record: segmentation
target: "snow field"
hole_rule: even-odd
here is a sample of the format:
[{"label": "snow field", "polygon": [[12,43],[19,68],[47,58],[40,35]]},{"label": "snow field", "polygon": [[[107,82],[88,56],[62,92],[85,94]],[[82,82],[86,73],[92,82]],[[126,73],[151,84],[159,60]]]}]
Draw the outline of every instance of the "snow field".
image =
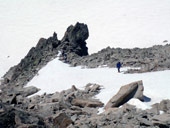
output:
[{"label": "snow field", "polygon": [[[170,75],[170,71],[153,72],[149,73],[135,74],[128,74],[118,73],[116,68],[103,68],[87,69],[83,69],[80,67],[71,67],[67,64],[63,63],[56,58],[39,71],[38,75],[33,78],[28,84],[28,86],[36,86],[36,87],[41,89],[37,94],[49,93],[53,93],[57,91],[59,92],[63,90],[69,89],[73,85],[80,89],[84,88],[86,84],[91,83],[95,83],[103,86],[103,88],[100,93],[95,97],[99,99],[105,104],[109,101],[111,97],[115,95],[119,90],[121,86],[140,80],[143,80],[144,90],[144,95],[152,99],[150,102],[145,102],[143,103],[137,100],[133,100],[128,102],[131,104],[137,105],[137,107],[144,108],[142,109],[148,108],[153,104],[159,102],[164,99],[170,99],[170,89],[169,85],[170,81],[169,77]],[[120,71],[124,71],[128,68],[124,68]]]}]

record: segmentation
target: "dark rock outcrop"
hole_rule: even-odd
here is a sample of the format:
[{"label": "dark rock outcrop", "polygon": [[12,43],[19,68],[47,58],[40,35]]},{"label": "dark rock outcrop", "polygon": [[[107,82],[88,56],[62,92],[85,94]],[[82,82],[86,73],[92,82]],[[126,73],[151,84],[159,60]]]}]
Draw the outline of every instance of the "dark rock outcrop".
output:
[{"label": "dark rock outcrop", "polygon": [[118,107],[129,101],[132,98],[136,98],[143,101],[144,100],[143,91],[144,89],[142,81],[137,81],[121,87],[119,91],[116,95],[112,97],[106,105],[105,108],[106,110],[110,108]]},{"label": "dark rock outcrop", "polygon": [[61,48],[65,50],[63,51],[68,53],[66,54],[74,53],[78,55],[79,56],[84,56],[88,55],[88,47],[87,49],[85,40],[88,38],[89,34],[88,30],[87,25],[82,24],[78,23],[74,26],[72,26],[72,25],[68,27],[62,40],[60,41],[65,43],[62,44],[67,45],[70,47],[65,47]]}]

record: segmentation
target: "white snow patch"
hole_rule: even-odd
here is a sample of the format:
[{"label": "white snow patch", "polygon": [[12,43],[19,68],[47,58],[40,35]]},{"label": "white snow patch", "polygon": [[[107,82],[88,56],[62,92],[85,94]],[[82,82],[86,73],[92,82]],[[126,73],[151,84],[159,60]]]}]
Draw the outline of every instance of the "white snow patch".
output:
[{"label": "white snow patch", "polygon": [[159,112],[161,113],[159,114],[163,114],[165,112],[160,110]]},{"label": "white snow patch", "polygon": [[148,109],[152,108],[151,107],[143,102],[142,102],[139,100],[135,98],[130,99],[127,103],[135,106],[136,106],[136,108],[144,110]]}]

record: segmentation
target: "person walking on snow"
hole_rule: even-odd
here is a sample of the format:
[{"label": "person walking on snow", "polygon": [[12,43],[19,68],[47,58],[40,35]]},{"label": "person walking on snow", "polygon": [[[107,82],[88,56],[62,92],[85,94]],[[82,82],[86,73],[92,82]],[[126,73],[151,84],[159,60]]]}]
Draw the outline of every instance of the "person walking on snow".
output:
[{"label": "person walking on snow", "polygon": [[117,68],[119,73],[120,73],[121,63],[119,61],[116,65]]}]

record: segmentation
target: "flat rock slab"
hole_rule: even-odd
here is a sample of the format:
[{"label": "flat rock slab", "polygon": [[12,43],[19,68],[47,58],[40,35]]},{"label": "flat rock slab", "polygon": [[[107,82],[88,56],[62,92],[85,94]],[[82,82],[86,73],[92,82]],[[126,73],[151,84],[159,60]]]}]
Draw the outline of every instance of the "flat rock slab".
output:
[{"label": "flat rock slab", "polygon": [[85,107],[103,107],[104,104],[102,102],[98,101],[92,101],[85,99],[73,99],[72,104],[76,106]]},{"label": "flat rock slab", "polygon": [[131,83],[121,87],[118,93],[110,99],[108,103],[106,104],[105,109],[107,110],[109,108],[119,107],[120,106],[127,102],[132,98],[136,98],[142,101],[144,100],[143,91],[144,90],[143,83],[142,81],[137,81],[132,83]]}]

